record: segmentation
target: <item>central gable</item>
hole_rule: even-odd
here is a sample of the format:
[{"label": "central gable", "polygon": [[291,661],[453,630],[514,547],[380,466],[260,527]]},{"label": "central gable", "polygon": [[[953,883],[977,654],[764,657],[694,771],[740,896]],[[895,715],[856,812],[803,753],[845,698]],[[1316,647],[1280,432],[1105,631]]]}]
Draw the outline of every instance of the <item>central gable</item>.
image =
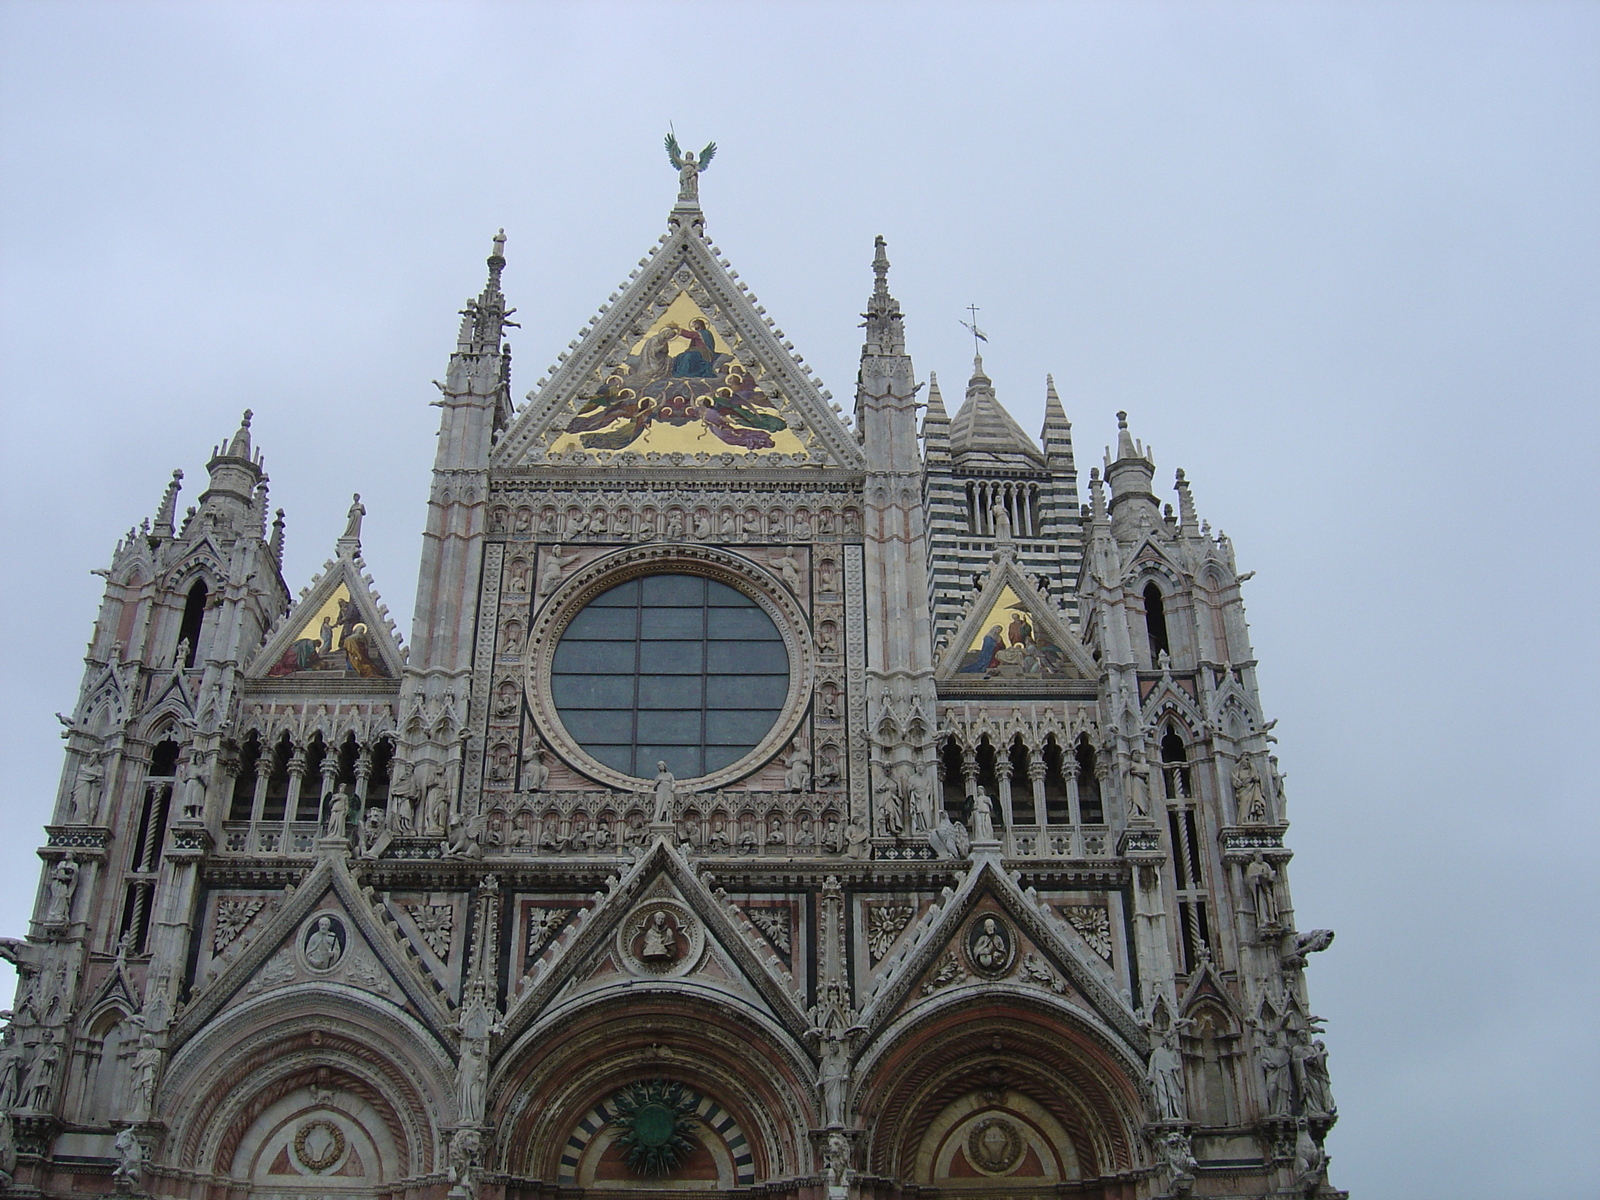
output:
[{"label": "central gable", "polygon": [[494,451],[494,467],[509,468],[534,464],[601,465],[616,462],[861,468],[862,452],[823,391],[725,261],[706,240],[697,221],[675,212],[670,233],[624,288],[607,303],[545,381],[541,382]]}]

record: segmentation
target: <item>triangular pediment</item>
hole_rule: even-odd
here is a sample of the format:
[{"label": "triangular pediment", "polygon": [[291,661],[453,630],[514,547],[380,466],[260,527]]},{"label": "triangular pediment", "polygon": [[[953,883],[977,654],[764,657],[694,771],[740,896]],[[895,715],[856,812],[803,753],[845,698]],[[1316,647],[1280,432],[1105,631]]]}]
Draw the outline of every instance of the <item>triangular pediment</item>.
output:
[{"label": "triangular pediment", "polygon": [[991,566],[975,601],[943,652],[935,673],[938,680],[968,683],[1004,683],[1098,678],[1098,670],[1089,652],[1012,559],[1007,556]]},{"label": "triangular pediment", "polygon": [[892,955],[863,1008],[862,1021],[874,1035],[909,1010],[963,988],[1020,987],[1045,993],[1104,1024],[1142,1053],[1146,1041],[1134,1014],[1116,987],[1113,972],[1062,919],[1019,889],[1016,881],[999,869],[996,859],[983,858],[970,869],[958,888],[932,909]]},{"label": "triangular pediment", "polygon": [[397,680],[404,660],[396,631],[383,604],[373,588],[359,553],[342,553],[328,562],[272,631],[247,668],[248,677],[303,681],[312,683],[340,679]]},{"label": "triangular pediment", "polygon": [[669,234],[564,353],[549,378],[529,393],[528,402],[496,447],[492,464],[500,469],[535,464],[597,464],[620,461],[632,464],[862,467],[861,449],[832,408],[831,400],[703,232],[699,222],[675,216]]},{"label": "triangular pediment", "polygon": [[529,965],[507,1008],[506,1037],[510,1042],[547,1011],[606,988],[670,982],[683,989],[699,988],[746,1005],[800,1036],[808,1026],[797,986],[760,929],[723,896],[712,894],[665,838],[659,838],[593,908],[577,914]]},{"label": "triangular pediment", "polygon": [[301,884],[272,911],[271,904],[251,915],[266,919],[246,946],[198,985],[193,997],[173,1026],[172,1045],[186,1041],[217,1015],[265,993],[304,984],[338,984],[405,1009],[444,1038],[450,1022],[449,1008],[438,980],[419,965],[403,934],[397,937],[391,919],[365,895],[342,858],[324,855]]}]

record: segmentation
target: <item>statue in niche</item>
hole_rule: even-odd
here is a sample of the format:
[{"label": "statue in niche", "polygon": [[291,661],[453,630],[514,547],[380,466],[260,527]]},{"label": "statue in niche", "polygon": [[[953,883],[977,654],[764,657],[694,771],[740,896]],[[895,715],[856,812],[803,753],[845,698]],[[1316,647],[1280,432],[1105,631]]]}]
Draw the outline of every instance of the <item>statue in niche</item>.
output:
[{"label": "statue in niche", "polygon": [[674,508],[667,513],[664,533],[664,537],[669,540],[678,540],[682,538],[684,533],[684,517],[681,510]]},{"label": "statue in niche", "polygon": [[709,539],[712,535],[712,522],[710,516],[702,511],[695,514],[693,524],[693,536],[697,539]]},{"label": "statue in niche", "polygon": [[846,845],[837,818],[831,818],[828,823],[822,839],[822,847],[830,853],[837,854],[843,853]]},{"label": "statue in niche", "polygon": [[67,818],[68,824],[93,823],[99,811],[101,789],[104,778],[104,770],[96,758],[91,757],[79,771],[71,789]]},{"label": "statue in niche", "polygon": [[1279,873],[1266,861],[1262,852],[1258,850],[1253,853],[1251,860],[1245,869],[1245,880],[1251,894],[1258,926],[1276,926],[1279,919],[1275,885]]},{"label": "statue in niche", "polygon": [[657,762],[658,772],[656,776],[653,791],[654,805],[652,823],[656,825],[666,825],[671,823],[676,779],[663,759]]},{"label": "statue in niche", "polygon": [[8,1112],[19,1105],[22,1095],[21,1086],[24,1058],[23,1051],[15,1044],[15,1030],[9,1022],[0,1037],[0,1113]]},{"label": "statue in niche", "polygon": [[544,761],[543,746],[535,739],[524,750],[525,760],[522,767],[522,789],[526,792],[535,793],[543,791],[548,782],[550,774],[549,767]]},{"label": "statue in niche", "polygon": [[795,841],[796,848],[802,850],[811,850],[816,848],[816,839],[810,821],[802,820],[798,826]]},{"label": "statue in niche", "polygon": [[645,927],[643,943],[639,957],[646,962],[668,963],[678,958],[677,937],[676,930],[669,925],[667,911],[658,909],[648,920]]},{"label": "statue in niche", "polygon": [[1305,1113],[1314,1117],[1332,1117],[1338,1112],[1331,1093],[1331,1082],[1327,1067],[1327,1048],[1321,1039],[1311,1040],[1308,1033],[1303,1033],[1291,1053],[1293,1072],[1299,1084]]},{"label": "statue in niche", "polygon": [[846,852],[847,857],[856,860],[864,860],[870,857],[869,833],[866,827],[852,820],[846,827],[845,832]]},{"label": "statue in niche", "polygon": [[1255,824],[1265,823],[1268,817],[1266,800],[1263,782],[1251,758],[1245,755],[1236,763],[1231,774],[1231,781],[1234,791],[1237,815],[1243,822]]},{"label": "statue in niche", "polygon": [[794,792],[804,792],[809,789],[811,778],[811,770],[809,759],[805,756],[803,748],[797,746],[790,756],[784,775],[786,790]]},{"label": "statue in niche", "polygon": [[68,854],[50,871],[48,886],[48,900],[44,923],[50,925],[65,925],[69,918],[72,899],[79,878],[80,868],[73,855]]},{"label": "statue in niche", "polygon": [[569,514],[567,521],[567,534],[569,538],[586,534],[589,530],[589,515],[581,509]]},{"label": "statue in niche", "polygon": [[981,923],[974,931],[969,948],[969,955],[975,967],[981,972],[991,975],[998,975],[1010,962],[1012,947],[1008,931],[995,917],[984,917]]},{"label": "statue in niche", "polygon": [[55,1032],[47,1028],[31,1062],[22,1090],[23,1107],[32,1111],[46,1113],[50,1111],[54,1088],[62,1054],[62,1048],[55,1040]]},{"label": "statue in niche", "polygon": [[973,800],[973,827],[972,836],[975,841],[986,843],[996,841],[993,819],[993,802],[983,786],[979,785],[975,789]]},{"label": "statue in niche", "polygon": [[350,799],[345,785],[341,782],[328,800],[327,817],[325,835],[330,838],[345,838],[347,829]]},{"label": "statue in niche", "polygon": [[153,1107],[156,1088],[162,1066],[163,1052],[156,1047],[154,1035],[146,1031],[139,1037],[139,1048],[133,1057],[131,1067],[133,1098],[132,1119],[136,1121],[148,1120]]},{"label": "statue in niche", "polygon": [[806,512],[802,511],[795,515],[793,527],[793,536],[798,541],[805,541],[810,539],[812,531],[811,524]]},{"label": "statue in niche", "polygon": [[444,782],[430,774],[424,792],[424,835],[430,837],[444,837],[449,830],[451,805],[448,791]]},{"label": "statue in niche", "polygon": [[313,969],[321,971],[330,970],[339,963],[344,953],[344,944],[341,931],[335,931],[333,919],[328,916],[321,916],[313,929],[307,936],[304,949],[306,961]]},{"label": "statue in niche", "polygon": [[881,833],[885,836],[899,837],[902,833],[904,825],[902,815],[901,801],[892,782],[886,781],[877,788],[879,821]]},{"label": "statue in niche", "polygon": [[1279,1028],[1258,1026],[1262,1043],[1258,1057],[1264,1071],[1267,1114],[1274,1117],[1289,1115],[1292,1102],[1292,1067],[1290,1051],[1281,1041]]},{"label": "statue in niche", "polygon": [[386,812],[388,829],[397,834],[408,835],[413,831],[415,806],[419,783],[414,765],[404,761],[397,768],[395,777],[392,782]]},{"label": "statue in niche", "polygon": [[1173,1021],[1166,1030],[1154,1037],[1146,1075],[1151,1094],[1155,1119],[1163,1121],[1181,1121],[1185,1119],[1185,1103],[1182,1056],[1178,1044],[1179,1027],[1189,1022]]},{"label": "statue in niche", "polygon": [[730,849],[729,839],[721,820],[713,820],[707,842],[708,850],[713,853],[727,853]]}]

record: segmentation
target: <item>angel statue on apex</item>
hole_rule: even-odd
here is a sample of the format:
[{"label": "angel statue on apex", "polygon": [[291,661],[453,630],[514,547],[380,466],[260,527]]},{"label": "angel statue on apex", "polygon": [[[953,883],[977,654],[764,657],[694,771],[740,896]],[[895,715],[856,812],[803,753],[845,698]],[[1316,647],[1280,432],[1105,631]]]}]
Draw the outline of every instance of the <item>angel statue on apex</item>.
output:
[{"label": "angel statue on apex", "polygon": [[680,188],[678,198],[679,203],[698,203],[698,177],[709,165],[717,149],[715,141],[707,144],[698,157],[691,151],[681,151],[674,133],[670,132],[665,139],[665,147],[672,165],[679,171]]}]

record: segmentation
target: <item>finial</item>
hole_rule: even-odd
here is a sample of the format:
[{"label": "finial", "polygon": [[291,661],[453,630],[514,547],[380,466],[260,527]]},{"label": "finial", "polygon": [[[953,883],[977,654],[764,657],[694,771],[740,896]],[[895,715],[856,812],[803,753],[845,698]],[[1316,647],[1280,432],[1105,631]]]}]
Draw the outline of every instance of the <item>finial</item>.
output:
[{"label": "finial", "polygon": [[875,251],[873,267],[876,278],[875,291],[881,293],[887,292],[887,277],[890,264],[886,252],[886,239],[880,234],[875,237]]},{"label": "finial", "polygon": [[173,535],[175,521],[176,501],[184,475],[182,469],[174,469],[170,480],[163,493],[155,523],[156,532],[169,537]]},{"label": "finial", "polygon": [[960,323],[970,331],[974,338],[975,361],[976,365],[975,374],[982,374],[981,357],[978,345],[979,341],[987,341],[987,335],[976,325],[976,319],[979,308],[975,303],[967,306],[972,317],[971,321],[961,321]]},{"label": "finial", "polygon": [[1118,425],[1119,431],[1128,429],[1127,413],[1124,411],[1119,411],[1117,414]]},{"label": "finial", "polygon": [[248,408],[243,411],[239,428],[232,437],[227,449],[227,456],[249,459],[251,450],[250,431],[253,412]]},{"label": "finial", "polygon": [[272,532],[269,544],[269,550],[281,568],[283,556],[285,521],[285,511],[281,508],[277,508],[272,526]]}]

